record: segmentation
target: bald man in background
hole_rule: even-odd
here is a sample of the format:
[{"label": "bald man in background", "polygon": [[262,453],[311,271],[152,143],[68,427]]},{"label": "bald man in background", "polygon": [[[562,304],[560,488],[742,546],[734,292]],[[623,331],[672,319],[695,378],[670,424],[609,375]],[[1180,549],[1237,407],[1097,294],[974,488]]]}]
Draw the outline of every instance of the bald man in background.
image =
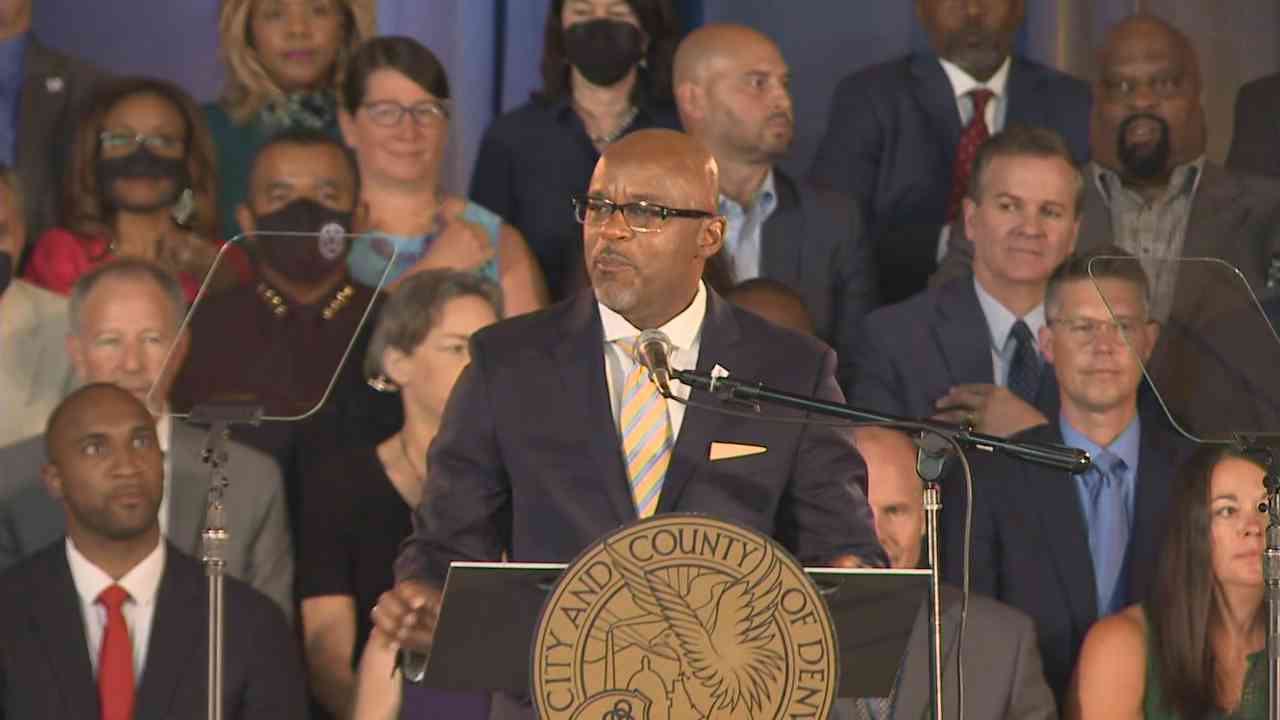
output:
[{"label": "bald man in background", "polygon": [[[650,387],[629,351],[642,330],[659,329],[672,340],[672,366],[709,372],[715,367],[792,392],[841,401],[833,352],[816,340],[770,324],[726,302],[700,280],[704,264],[722,245],[724,221],[717,213],[718,165],[699,140],[669,130],[642,130],[610,145],[599,161],[586,194],[575,198],[592,288],[546,310],[497,323],[473,335],[471,361],[455,385],[427,460],[430,482],[396,566],[397,586],[382,596],[373,612],[376,641],[396,643],[411,652],[403,667],[411,680],[424,669],[414,654],[430,648],[445,575],[452,560],[569,562],[593,541],[623,525],[655,513],[690,512],[714,516],[775,537],[806,565],[884,565],[864,495],[865,469],[847,430],[821,425],[752,421],[653,397],[659,452],[649,469],[657,468],[655,491],[644,492],[648,469],[625,464],[628,436],[617,424],[624,404]],[[528,697],[495,696],[493,718],[532,718]],[[713,396],[673,382],[672,392],[699,404],[719,404]],[[716,452],[725,442],[736,443],[735,454]],[[799,418],[801,413],[771,409],[771,415]]]},{"label": "bald man in background", "polygon": [[[1033,624],[1024,613],[985,597],[970,596],[963,655],[965,690],[964,716],[970,720],[1025,720],[1057,717],[1054,699],[1044,677]],[[895,569],[927,567],[922,483],[915,471],[917,447],[909,436],[899,431],[880,428],[859,428],[856,432],[858,449],[868,465],[868,495],[878,536]],[[862,720],[872,718],[915,720],[927,715],[930,696],[927,606],[922,606],[909,642],[893,695],[889,698],[839,699],[831,714],[832,720]],[[942,612],[944,712],[949,716],[957,712],[958,699],[956,635],[959,623],[961,592],[946,584],[942,588]]]},{"label": "bald man in background", "polygon": [[789,89],[790,70],[774,41],[757,31],[740,25],[714,24],[701,27],[686,37],[677,50],[674,66],[674,93],[684,129],[707,146],[720,168],[718,211],[726,220],[724,250],[735,284],[762,277],[783,283],[799,294],[815,323],[818,336],[832,346],[841,358],[848,356],[854,328],[879,299],[872,248],[858,207],[850,198],[790,177],[776,165],[791,146],[795,118]]}]

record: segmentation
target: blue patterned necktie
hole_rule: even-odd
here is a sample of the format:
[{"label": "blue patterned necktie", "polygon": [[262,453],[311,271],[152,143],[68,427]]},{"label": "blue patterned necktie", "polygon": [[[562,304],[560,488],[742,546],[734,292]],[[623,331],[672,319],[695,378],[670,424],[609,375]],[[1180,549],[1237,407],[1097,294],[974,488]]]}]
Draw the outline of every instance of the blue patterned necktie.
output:
[{"label": "blue patterned necktie", "polygon": [[1089,544],[1093,561],[1098,601],[1098,617],[1117,611],[1117,588],[1125,558],[1130,532],[1131,523],[1123,491],[1123,474],[1127,467],[1125,461],[1108,451],[1103,450],[1093,459],[1094,467],[1083,477],[1088,492],[1090,508]]},{"label": "blue patterned necktie", "polygon": [[1030,329],[1023,320],[1017,320],[1011,331],[1011,336],[1016,343],[1015,350],[1008,369],[1007,387],[1013,393],[1028,403],[1034,405],[1040,378],[1041,362]]}]

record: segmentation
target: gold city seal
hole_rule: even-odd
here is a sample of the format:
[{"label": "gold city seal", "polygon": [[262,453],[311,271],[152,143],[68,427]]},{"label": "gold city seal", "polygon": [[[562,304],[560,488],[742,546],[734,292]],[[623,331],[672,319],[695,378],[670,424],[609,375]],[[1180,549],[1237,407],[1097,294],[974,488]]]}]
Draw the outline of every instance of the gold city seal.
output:
[{"label": "gold city seal", "polygon": [[828,609],[800,564],[775,541],[754,531],[703,516],[667,514],[640,521],[595,542],[562,575],[542,611],[532,653],[532,687],[535,706],[542,720],[791,720],[827,718],[838,686],[837,644]]}]

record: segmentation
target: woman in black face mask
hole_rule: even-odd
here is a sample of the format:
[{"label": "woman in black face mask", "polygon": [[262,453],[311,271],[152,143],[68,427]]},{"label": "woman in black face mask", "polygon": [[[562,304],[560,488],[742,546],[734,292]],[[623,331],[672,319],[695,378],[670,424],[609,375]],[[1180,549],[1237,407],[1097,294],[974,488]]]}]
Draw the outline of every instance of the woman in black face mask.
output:
[{"label": "woman in black face mask", "polygon": [[[190,300],[211,268],[221,243],[216,240],[214,197],[216,186],[212,143],[193,100],[177,86],[161,80],[137,77],[120,79],[103,89],[92,101],[82,117],[71,148],[63,196],[60,226],[45,232],[34,247],[27,273],[28,280],[65,295],[81,274],[116,256],[142,257],[159,263],[181,279]],[[215,288],[227,287],[250,275],[248,260],[238,248],[231,248],[215,274]]]},{"label": "woman in black face mask", "polygon": [[537,257],[554,300],[565,297],[587,284],[581,256],[582,230],[573,218],[568,198],[585,190],[601,150],[628,131],[656,127],[679,129],[678,119],[671,103],[671,66],[678,32],[669,0],[553,0],[546,23],[542,67],[543,86],[530,102],[496,119],[482,142],[473,175],[470,196],[473,201],[497,213],[519,230]]}]

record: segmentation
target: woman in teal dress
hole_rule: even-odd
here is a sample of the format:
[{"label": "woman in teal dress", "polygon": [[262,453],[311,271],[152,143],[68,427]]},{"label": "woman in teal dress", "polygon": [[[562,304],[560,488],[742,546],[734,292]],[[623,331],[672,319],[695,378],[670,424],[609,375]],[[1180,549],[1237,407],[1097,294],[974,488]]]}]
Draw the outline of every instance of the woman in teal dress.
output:
[{"label": "woman in teal dress", "polygon": [[227,83],[221,98],[202,107],[216,147],[219,184],[217,202],[223,236],[230,239],[241,232],[233,213],[246,196],[250,165],[257,148],[277,130],[299,126],[325,130],[338,137],[336,92],[352,52],[373,30],[373,0],[309,0],[303,4],[277,0],[223,0],[219,21],[221,49],[227,72]]},{"label": "woman in teal dress", "polygon": [[1098,622],[1086,636],[1067,703],[1066,717],[1087,720],[1121,718],[1200,720],[1204,718],[1264,718],[1266,713],[1265,615],[1262,572],[1263,532],[1267,518],[1258,508],[1265,500],[1262,467],[1253,459],[1219,447],[1203,447],[1188,460],[1176,478],[1164,548],[1147,601]]},{"label": "woman in teal dress", "polygon": [[[348,259],[354,280],[375,288],[395,251],[395,258],[386,274],[389,289],[411,274],[433,267],[479,272],[500,283],[507,315],[517,315],[546,306],[547,294],[541,270],[520,233],[494,213],[464,198],[443,193],[439,183],[449,130],[449,86],[444,68],[430,50],[408,37],[379,37],[364,43],[351,58],[341,92],[340,125],[347,144],[355,151],[362,179],[361,200],[367,216]],[[565,197],[564,213],[572,212]]]}]

